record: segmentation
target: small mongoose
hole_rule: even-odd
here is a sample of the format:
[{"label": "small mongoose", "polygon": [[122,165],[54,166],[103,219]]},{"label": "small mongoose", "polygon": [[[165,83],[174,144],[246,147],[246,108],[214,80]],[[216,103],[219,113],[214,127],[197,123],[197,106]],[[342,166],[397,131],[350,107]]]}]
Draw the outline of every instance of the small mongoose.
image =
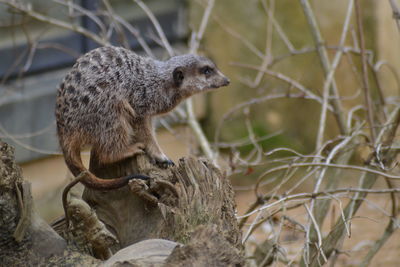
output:
[{"label": "small mongoose", "polygon": [[140,153],[146,153],[153,162],[163,167],[174,164],[161,150],[154,136],[152,121],[154,116],[169,112],[183,100],[192,95],[228,85],[230,80],[222,74],[211,60],[201,56],[189,54],[173,57],[166,61],[160,61],[150,58],[140,56],[129,50],[119,47],[107,46],[92,50],[78,59],[72,69],[65,77],[58,89],[56,104],[56,111],[57,131],[61,148],[64,155],[66,164],[76,178],[81,173],[79,181],[89,188],[107,190],[119,188],[127,184],[129,180],[134,178],[145,179],[149,177],[134,175],[111,179],[102,179],[89,172],[82,162],[80,154],[82,147],[91,146],[92,153],[97,156],[100,164],[106,164],[113,163]]}]

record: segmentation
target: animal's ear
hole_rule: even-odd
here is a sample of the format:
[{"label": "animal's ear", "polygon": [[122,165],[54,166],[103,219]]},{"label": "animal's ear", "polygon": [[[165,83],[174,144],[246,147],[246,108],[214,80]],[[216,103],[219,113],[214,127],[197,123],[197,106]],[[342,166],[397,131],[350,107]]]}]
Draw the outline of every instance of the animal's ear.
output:
[{"label": "animal's ear", "polygon": [[181,85],[184,79],[184,75],[183,71],[181,67],[178,67],[174,69],[173,74],[173,79],[174,83],[178,88]]}]

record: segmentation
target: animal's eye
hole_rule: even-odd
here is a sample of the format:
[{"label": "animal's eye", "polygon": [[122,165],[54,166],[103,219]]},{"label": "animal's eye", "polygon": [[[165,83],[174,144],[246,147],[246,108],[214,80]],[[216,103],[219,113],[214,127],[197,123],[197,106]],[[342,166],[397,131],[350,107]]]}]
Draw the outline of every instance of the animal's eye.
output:
[{"label": "animal's eye", "polygon": [[201,68],[201,70],[200,70],[202,74],[207,75],[208,75],[212,74],[214,70],[210,67],[208,66],[204,66],[206,67]]}]

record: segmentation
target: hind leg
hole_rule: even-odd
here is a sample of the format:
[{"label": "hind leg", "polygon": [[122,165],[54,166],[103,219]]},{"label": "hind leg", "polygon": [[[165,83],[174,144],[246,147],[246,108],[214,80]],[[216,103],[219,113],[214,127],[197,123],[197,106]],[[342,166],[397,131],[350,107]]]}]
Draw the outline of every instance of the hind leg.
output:
[{"label": "hind leg", "polygon": [[[137,143],[124,147],[119,146],[119,144],[110,144],[111,147],[105,150],[99,151],[95,149],[95,153],[98,157],[99,161],[103,164],[109,164],[140,154],[144,154],[145,152],[144,150],[145,146],[141,143]],[[104,152],[104,151],[108,151],[109,152]]]},{"label": "hind leg", "polygon": [[122,121],[116,122],[113,126],[104,131],[100,134],[97,142],[93,146],[93,151],[97,156],[100,163],[104,164],[108,164],[122,160],[126,158],[145,153],[145,144],[138,142],[133,142],[132,137],[132,130],[130,126]]}]

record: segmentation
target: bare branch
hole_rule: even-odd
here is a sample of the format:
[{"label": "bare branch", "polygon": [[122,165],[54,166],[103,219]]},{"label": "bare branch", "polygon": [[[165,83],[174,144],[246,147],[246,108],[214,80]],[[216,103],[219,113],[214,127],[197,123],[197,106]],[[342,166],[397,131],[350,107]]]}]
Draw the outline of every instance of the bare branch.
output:
[{"label": "bare branch", "polygon": [[215,3],[215,0],[208,0],[208,2],[204,12],[203,15],[199,28],[197,32],[193,32],[191,37],[190,44],[190,50],[189,48],[190,53],[197,53],[199,46],[205,32],[209,19]]},{"label": "bare branch", "polygon": [[175,55],[175,54],[169,42],[166,37],[164,32],[161,26],[156,18],[150,9],[140,0],[134,0],[134,2],[138,4],[146,14],[153,24],[164,46],[168,53],[171,57]]},{"label": "bare branch", "polygon": [[295,48],[287,36],[278,22],[275,18],[271,9],[271,8],[266,7],[265,2],[261,2],[263,3],[264,10],[265,10],[268,17],[275,28],[282,41],[283,41],[286,46],[291,53],[295,52],[296,50]]},{"label": "bare branch", "polygon": [[283,81],[287,83],[294,88],[298,89],[299,90],[312,99],[314,99],[321,103],[323,103],[323,101],[320,97],[315,94],[311,92],[311,90],[303,86],[303,85],[287,76],[281,73],[272,71],[267,69],[263,70],[260,67],[242,63],[237,63],[233,62],[232,65],[250,69],[261,71],[271,76]]},{"label": "bare branch", "polygon": [[74,9],[78,11],[82,14],[86,16],[96,23],[96,24],[101,30],[103,37],[104,38],[106,31],[106,29],[104,23],[94,14],[88,10],[76,4],[71,1],[65,2],[67,1],[61,0],[51,0],[54,2],[67,7]]},{"label": "bare branch", "polygon": [[136,38],[138,42],[149,57],[155,58],[155,56],[152,51],[147,44],[141,35],[139,31],[135,28],[128,22],[119,16],[115,14],[113,14],[113,18],[122,25]]},{"label": "bare branch", "polygon": [[[276,201],[269,204],[264,205],[261,207],[250,212],[248,212],[243,215],[237,216],[237,219],[241,219],[250,216],[263,210],[268,209],[284,202],[296,200],[309,200],[317,198],[335,195],[342,193],[357,193],[380,194],[400,193],[400,188],[386,189],[374,189],[352,188],[338,188],[338,189],[316,192],[318,193],[302,193],[284,196],[283,196]],[[355,197],[352,199],[360,199],[359,197]]]},{"label": "bare branch", "polygon": [[393,11],[393,17],[395,20],[400,34],[400,9],[397,4],[395,0],[389,0],[391,6]]},{"label": "bare branch", "polygon": [[31,9],[28,5],[24,5],[15,1],[0,0],[0,4],[1,3],[5,4],[14,9],[30,17],[39,21],[75,32],[80,34],[91,39],[99,44],[104,46],[109,45],[109,41],[104,39],[80,26],[75,24],[70,23],[43,15]]},{"label": "bare branch", "polygon": [[125,47],[125,48],[129,49],[130,47],[129,43],[120,24],[116,18],[115,17],[115,13],[111,5],[108,0],[102,0],[106,8],[109,15],[110,20],[111,20],[113,25],[115,25],[115,28],[118,35],[122,41]]},{"label": "bare branch", "polygon": [[[321,34],[315,17],[311,7],[308,0],[300,0],[302,7],[311,30],[312,35],[315,43],[321,64],[326,75],[327,75],[331,67],[327,53],[326,48],[325,50],[324,45],[325,41],[324,41]],[[341,105],[339,101],[339,95],[335,80],[333,78],[331,88],[331,93],[334,97],[332,101],[333,106],[335,111],[334,114],[336,118],[341,134],[345,134],[348,130],[346,129],[345,120],[343,117],[343,113]]]},{"label": "bare branch", "polygon": [[369,168],[352,165],[325,163],[293,163],[295,164],[290,164],[272,168],[263,173],[258,179],[256,185],[256,190],[255,190],[257,193],[258,186],[261,181],[268,175],[275,172],[293,168],[302,167],[307,167],[316,166],[327,167],[340,168],[365,172],[382,176],[391,179],[400,179],[400,176],[396,175],[389,174]]},{"label": "bare branch", "polygon": [[[340,61],[343,52],[340,48],[336,53],[333,62],[327,75],[326,74],[326,79],[323,88],[323,103],[322,107],[318,132],[316,145],[316,149],[319,150],[323,142],[324,135],[326,122],[327,120],[326,116],[329,96],[329,92],[334,76],[337,67]],[[339,44],[339,47],[343,47],[345,42],[349,27],[353,6],[353,0],[350,0],[349,3],[345,20],[343,27],[342,33]]]},{"label": "bare branch", "polygon": [[[194,132],[206,157],[212,160],[216,164],[217,153],[213,152],[209,143],[200,125],[195,117],[193,106],[192,98],[186,99],[186,109],[188,117],[188,123]],[[204,34],[206,27],[208,23],[211,12],[214,6],[214,0],[209,0],[203,15],[199,29],[196,34],[194,31],[190,42],[190,47],[189,49],[190,53],[197,53],[199,46]]]},{"label": "bare branch", "polygon": [[362,79],[364,92],[365,102],[367,109],[367,114],[372,144],[376,145],[375,144],[375,139],[374,118],[373,113],[374,111],[371,99],[371,95],[369,86],[368,75],[368,69],[367,60],[365,52],[365,43],[363,29],[362,16],[361,11],[360,4],[359,0],[355,0],[355,7],[357,23],[359,43],[360,43],[361,56],[362,66]]}]

